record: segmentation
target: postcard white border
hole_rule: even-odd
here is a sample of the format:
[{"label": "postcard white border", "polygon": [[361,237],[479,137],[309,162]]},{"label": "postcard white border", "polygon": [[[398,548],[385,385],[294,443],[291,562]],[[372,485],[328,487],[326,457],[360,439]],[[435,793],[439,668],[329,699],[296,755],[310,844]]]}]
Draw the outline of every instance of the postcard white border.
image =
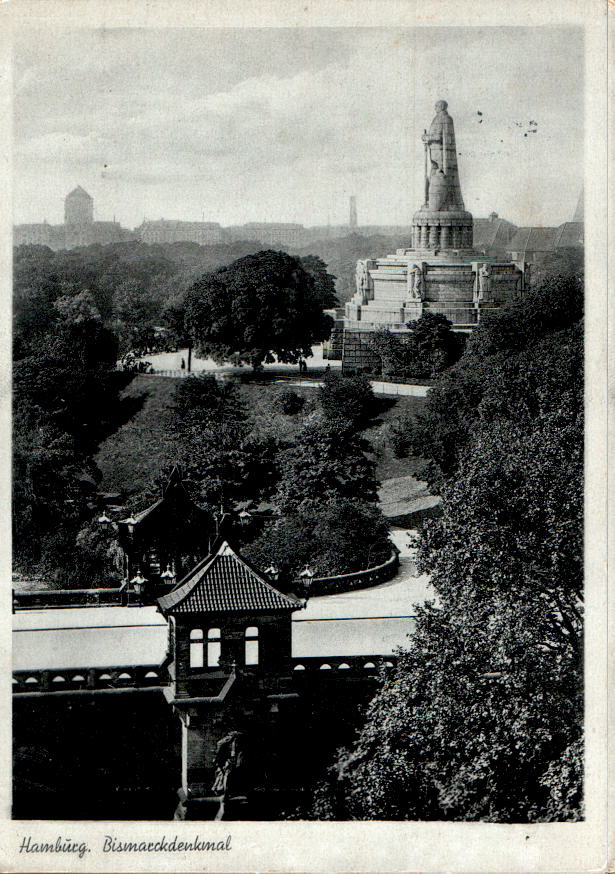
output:
[{"label": "postcard white border", "polygon": [[[604,0],[406,0],[248,0],[196,2],[192,0],[7,0],[0,4],[0,194],[4,216],[0,237],[1,276],[5,303],[1,316],[2,366],[0,370],[2,495],[1,544],[10,543],[8,500],[10,496],[9,374],[11,229],[10,188],[11,47],[14,30],[26,27],[159,27],[462,26],[544,26],[569,23],[584,26],[586,42],[586,144],[585,205],[587,276],[587,381],[586,526],[587,638],[586,649],[587,731],[586,821],[574,824],[505,825],[474,823],[399,823],[377,822],[329,823],[87,823],[19,822],[10,820],[10,719],[0,719],[1,782],[0,789],[0,871],[116,872],[133,871],[310,872],[574,872],[606,871],[614,853],[607,816],[607,493],[607,184],[613,201],[614,187],[607,173],[607,31],[612,29],[615,3]],[[202,836],[211,840],[232,835],[232,850],[223,854],[102,854],[101,849],[105,834],[128,840],[157,840],[163,835]],[[7,549],[3,547],[0,559],[3,583],[0,645],[2,714],[10,714],[10,569]],[[20,855],[17,849],[25,833],[47,841],[61,835],[88,842],[93,851],[82,858]]]}]

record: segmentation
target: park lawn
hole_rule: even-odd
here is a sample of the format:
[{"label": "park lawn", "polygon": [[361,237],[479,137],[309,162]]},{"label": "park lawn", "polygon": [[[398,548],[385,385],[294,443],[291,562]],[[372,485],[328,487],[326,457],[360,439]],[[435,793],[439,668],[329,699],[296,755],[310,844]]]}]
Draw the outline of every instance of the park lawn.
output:
[{"label": "park lawn", "polygon": [[[153,481],[164,466],[176,460],[170,430],[172,419],[171,406],[175,389],[180,380],[166,377],[147,376],[134,378],[122,392],[122,399],[134,403],[136,410],[132,418],[106,439],[101,445],[95,459],[102,473],[101,492],[122,492],[128,497],[137,495]],[[255,436],[292,440],[295,433],[317,408],[317,389],[303,386],[291,386],[293,391],[305,398],[305,405],[299,414],[291,416],[282,414],[276,407],[276,396],[288,389],[289,385],[248,383],[241,385],[241,394],[250,416]],[[419,412],[426,401],[422,398],[406,397],[384,397],[379,395],[380,410],[364,431],[364,435],[373,444],[377,478],[382,482],[389,479],[411,475],[420,467],[420,461],[415,458],[395,459],[386,438],[386,423],[404,411]]]}]

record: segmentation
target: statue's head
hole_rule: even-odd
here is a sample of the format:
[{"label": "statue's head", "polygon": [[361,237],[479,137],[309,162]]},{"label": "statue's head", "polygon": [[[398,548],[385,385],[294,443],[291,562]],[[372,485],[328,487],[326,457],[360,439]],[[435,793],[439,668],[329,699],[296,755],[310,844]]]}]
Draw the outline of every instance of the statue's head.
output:
[{"label": "statue's head", "polygon": [[447,110],[448,104],[446,101],[442,100],[438,101],[435,105],[435,109],[436,113]]}]

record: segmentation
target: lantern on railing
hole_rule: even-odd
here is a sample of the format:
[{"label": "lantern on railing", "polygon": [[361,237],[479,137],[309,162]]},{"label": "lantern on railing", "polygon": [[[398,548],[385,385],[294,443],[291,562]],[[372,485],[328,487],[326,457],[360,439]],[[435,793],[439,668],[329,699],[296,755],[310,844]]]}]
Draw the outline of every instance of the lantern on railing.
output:
[{"label": "lantern on railing", "polygon": [[299,577],[302,582],[304,586],[306,598],[309,598],[311,587],[312,582],[315,575],[313,569],[308,565],[306,565],[303,570],[299,573]]},{"label": "lantern on railing", "polygon": [[137,570],[137,574],[129,581],[134,590],[137,595],[141,595],[143,593],[144,587],[147,582],[146,578],[142,575],[140,570]]},{"label": "lantern on railing", "polygon": [[278,581],[279,575],[279,569],[273,563],[267,568],[266,568],[264,572],[270,580],[270,581],[274,583]]},{"label": "lantern on railing", "polygon": [[137,520],[132,513],[131,516],[125,520],[123,520],[127,526],[129,534],[134,534],[134,528],[137,523]]},{"label": "lantern on railing", "polygon": [[112,525],[112,521],[103,509],[103,513],[98,517],[97,522],[101,527],[105,531],[109,529]]},{"label": "lantern on railing", "polygon": [[252,514],[245,509],[244,509],[239,512],[238,516],[241,526],[245,526],[249,524],[252,518]]},{"label": "lantern on railing", "polygon": [[161,575],[161,580],[166,584],[170,586],[174,584],[176,580],[176,576],[174,572],[168,564],[166,569]]}]

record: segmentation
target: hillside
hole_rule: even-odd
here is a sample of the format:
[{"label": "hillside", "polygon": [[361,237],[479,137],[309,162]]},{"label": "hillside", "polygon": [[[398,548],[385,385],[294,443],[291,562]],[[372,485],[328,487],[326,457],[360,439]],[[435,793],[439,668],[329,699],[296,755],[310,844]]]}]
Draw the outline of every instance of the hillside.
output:
[{"label": "hillside", "polygon": [[[123,397],[133,399],[140,407],[132,418],[101,444],[95,459],[102,473],[101,491],[120,492],[130,498],[145,489],[163,466],[175,460],[169,430],[172,418],[170,407],[178,379],[148,376],[135,378],[124,390]],[[418,500],[426,497],[424,485],[413,476],[420,464],[416,458],[395,458],[386,438],[386,424],[403,411],[418,412],[426,402],[422,398],[401,397],[383,400],[379,414],[363,432],[373,445],[377,477],[383,484],[384,515],[399,516],[410,511]],[[296,416],[283,415],[276,410],[275,398],[286,387],[250,384],[241,386],[241,392],[253,422],[255,433],[262,437],[270,435],[290,439],[303,422],[315,410],[316,392],[313,388],[297,387],[292,389],[307,399],[302,413]]]}]

